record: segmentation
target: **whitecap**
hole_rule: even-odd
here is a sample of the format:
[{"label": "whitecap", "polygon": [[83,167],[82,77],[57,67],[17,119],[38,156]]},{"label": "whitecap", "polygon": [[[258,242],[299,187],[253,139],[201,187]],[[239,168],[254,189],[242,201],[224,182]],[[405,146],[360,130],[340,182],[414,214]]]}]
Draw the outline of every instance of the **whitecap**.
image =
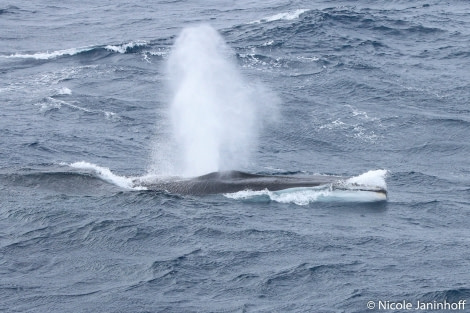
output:
[{"label": "whitecap", "polygon": [[104,48],[110,51],[119,53],[123,54],[127,52],[128,52],[129,49],[132,49],[136,47],[145,46],[149,43],[145,41],[131,41],[131,42],[119,45],[108,45]]},{"label": "whitecap", "polygon": [[104,114],[106,119],[109,120],[114,121],[118,121],[120,118],[118,114],[110,111],[103,111]]},{"label": "whitecap", "polygon": [[298,9],[294,11],[280,13],[264,18],[252,22],[249,24],[254,24],[267,23],[280,20],[294,20],[300,17],[300,15],[310,10],[308,9]]},{"label": "whitecap", "polygon": [[56,94],[59,95],[71,95],[72,93],[71,89],[70,89],[66,87],[63,87],[59,89]]},{"label": "whitecap", "polygon": [[146,190],[146,188],[141,186],[134,186],[134,178],[130,177],[122,176],[117,175],[111,172],[109,168],[98,166],[98,165],[83,161],[79,161],[81,162],[76,162],[69,165],[71,167],[83,170],[87,170],[93,172],[95,175],[103,180],[122,188],[126,189],[139,190]]},{"label": "whitecap", "polygon": [[59,110],[62,106],[64,103],[64,101],[58,100],[51,97],[47,97],[42,100],[42,101],[35,104],[34,105],[39,107],[39,111],[42,113],[44,113],[53,110]]},{"label": "whitecap", "polygon": [[262,46],[272,46],[274,44],[274,40],[270,40],[268,41],[263,43]]},{"label": "whitecap", "polygon": [[84,52],[89,51],[93,49],[93,47],[85,47],[83,48],[73,48],[48,52],[40,52],[29,54],[18,53],[12,54],[8,56],[4,56],[2,57],[11,58],[34,59],[39,60],[43,60],[52,59],[66,55],[71,56]]},{"label": "whitecap", "polygon": [[315,56],[310,57],[302,56],[298,56],[297,59],[303,61],[312,62],[316,62],[320,60],[320,58]]}]

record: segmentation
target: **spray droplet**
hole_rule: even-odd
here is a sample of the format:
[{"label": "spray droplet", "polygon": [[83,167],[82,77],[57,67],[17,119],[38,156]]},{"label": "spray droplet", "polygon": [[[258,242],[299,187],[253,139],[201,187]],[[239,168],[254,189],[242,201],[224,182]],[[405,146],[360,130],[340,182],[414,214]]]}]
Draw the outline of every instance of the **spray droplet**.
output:
[{"label": "spray droplet", "polygon": [[[277,99],[258,83],[248,82],[243,78],[233,58],[234,54],[217,31],[207,25],[185,28],[176,40],[168,61],[168,72],[172,97],[170,111],[173,138],[169,139],[173,142],[172,160],[175,171],[172,175],[194,176],[220,170],[241,169],[249,162],[250,156],[256,146],[259,128],[269,119],[264,118],[275,113]],[[266,110],[267,105],[270,109]]]}]

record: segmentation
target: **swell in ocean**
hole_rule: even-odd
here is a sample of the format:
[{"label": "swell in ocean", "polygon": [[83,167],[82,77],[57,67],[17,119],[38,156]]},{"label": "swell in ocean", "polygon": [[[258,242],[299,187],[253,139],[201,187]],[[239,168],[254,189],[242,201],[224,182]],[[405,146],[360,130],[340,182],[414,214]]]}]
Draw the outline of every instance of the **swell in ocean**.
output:
[{"label": "swell in ocean", "polygon": [[122,54],[129,53],[140,53],[138,52],[148,53],[154,55],[159,55],[158,51],[152,52],[144,50],[151,46],[149,42],[140,40],[114,45],[105,45],[84,47],[72,48],[54,51],[34,52],[29,53],[21,52],[17,52],[13,54],[5,55],[0,55],[0,58],[9,59],[21,59],[44,60],[50,60],[67,57],[78,56],[88,57],[92,55],[96,57],[98,55],[104,57],[112,53],[118,53]]}]

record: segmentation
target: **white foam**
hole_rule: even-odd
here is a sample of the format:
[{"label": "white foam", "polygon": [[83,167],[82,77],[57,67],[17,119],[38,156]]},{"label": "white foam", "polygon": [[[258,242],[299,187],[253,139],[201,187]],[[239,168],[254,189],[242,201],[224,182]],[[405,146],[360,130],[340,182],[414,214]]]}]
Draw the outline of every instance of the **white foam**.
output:
[{"label": "white foam", "polygon": [[150,54],[148,55],[155,56],[164,57],[168,55],[169,51],[167,50],[165,50],[161,48],[160,47],[158,51],[145,51],[145,54]]},{"label": "white foam", "polygon": [[107,111],[103,111],[103,112],[105,115],[106,119],[114,121],[116,121],[120,119],[118,115],[119,114],[117,114],[113,112]]},{"label": "white foam", "polygon": [[149,43],[148,42],[138,40],[140,41],[131,41],[131,42],[119,45],[109,45],[105,46],[105,49],[115,52],[123,54],[125,53],[130,49],[135,48],[133,47],[145,46]]},{"label": "white foam", "polygon": [[[95,110],[80,106],[79,105],[52,97],[46,97],[40,102],[34,105],[40,107],[39,111],[43,113],[52,110],[58,110],[62,108],[62,106],[68,107],[76,110],[88,113],[99,114],[103,114],[106,120],[115,121],[120,121],[120,116],[116,113],[110,111],[100,110]],[[69,94],[71,93],[70,89],[66,88],[64,90],[60,89],[57,95],[65,94]],[[78,103],[75,100],[74,103]]]},{"label": "white foam", "polygon": [[267,23],[280,20],[294,20],[300,17],[300,15],[310,10],[308,9],[296,9],[298,10],[287,12],[279,13],[262,19],[251,22],[250,24],[254,24]]},{"label": "white foam", "polygon": [[[5,56],[0,56],[6,58],[32,59],[41,60],[45,60],[57,58],[63,56],[71,56],[76,55],[80,53],[90,51],[96,48],[100,48],[100,46],[89,46],[85,47],[64,49],[49,52],[49,51],[44,52],[28,53],[17,53]],[[128,49],[131,49],[135,47],[144,46],[148,44],[148,42],[141,40],[136,41],[131,41],[131,42],[119,45],[108,45],[103,48],[113,52],[122,53],[126,53]]]},{"label": "white foam", "polygon": [[83,161],[79,161],[81,162],[76,162],[69,165],[71,167],[83,170],[88,170],[94,173],[100,178],[108,182],[125,189],[140,190],[146,190],[146,188],[141,186],[134,186],[134,178],[122,176],[117,175],[112,173],[109,168],[103,167],[90,163]]},{"label": "white foam", "polygon": [[93,47],[84,47],[82,48],[73,48],[48,52],[41,52],[30,54],[25,54],[17,53],[7,56],[4,57],[9,58],[19,58],[28,59],[30,58],[39,60],[43,60],[52,59],[66,55],[72,56],[78,54],[82,52],[89,51],[93,49]]},{"label": "white foam", "polygon": [[72,93],[72,92],[69,88],[65,87],[60,88],[57,92],[57,95],[71,95]]},{"label": "white foam", "polygon": [[357,139],[364,142],[375,143],[380,140],[383,136],[379,134],[377,134],[375,130],[383,128],[381,121],[378,117],[369,116],[367,112],[359,110],[353,106],[349,105],[344,105],[350,110],[350,114],[346,115],[342,113],[343,117],[332,120],[328,123],[320,126],[319,129],[340,130],[342,135],[348,137]]},{"label": "white foam", "polygon": [[386,182],[385,179],[389,171],[382,169],[378,170],[372,170],[358,176],[353,177],[347,180],[346,181],[347,184],[359,185],[364,186],[372,186],[381,188],[386,190],[387,188]]},{"label": "white foam", "polygon": [[36,106],[40,106],[40,112],[44,112],[55,109],[59,109],[63,106],[65,106],[78,110],[90,113],[95,112],[99,112],[97,111],[93,111],[86,108],[75,105],[66,101],[65,101],[51,97],[46,97],[40,102],[35,104]]},{"label": "white foam", "polygon": [[298,56],[297,59],[300,60],[304,60],[310,62],[316,62],[320,60],[320,58],[315,56],[309,57],[302,56]]},{"label": "white foam", "polygon": [[315,187],[304,187],[292,188],[276,191],[263,190],[259,191],[245,190],[233,193],[224,194],[225,197],[238,200],[263,201],[273,201],[281,203],[293,203],[299,205],[307,205],[313,202],[368,202],[385,201],[388,197],[381,190],[387,190],[385,178],[387,177],[388,170],[372,170],[363,174],[350,178],[346,180],[323,186]]},{"label": "white foam", "polygon": [[262,46],[272,46],[274,44],[274,40],[270,40],[262,44]]},{"label": "white foam", "polygon": [[277,191],[270,191],[266,189],[259,191],[245,190],[233,193],[224,194],[225,197],[237,200],[262,201],[273,201],[281,203],[293,203],[299,205],[307,205],[311,203],[318,202],[373,202],[386,200],[386,195],[375,191],[361,190],[336,189],[331,185],[320,187],[305,187],[293,188]]},{"label": "white foam", "polygon": [[68,103],[64,101],[63,100],[63,104],[65,104],[65,105],[77,110],[89,113],[95,112],[99,112],[97,111],[93,111],[84,107],[83,107],[69,103]]},{"label": "white foam", "polygon": [[47,97],[40,102],[35,104],[35,106],[39,106],[40,107],[39,111],[43,113],[52,110],[57,110],[61,108],[63,104],[66,104],[66,102],[52,98],[53,97]]},{"label": "white foam", "polygon": [[265,200],[269,200],[281,203],[294,203],[300,205],[307,205],[308,203],[317,201],[321,196],[326,196],[329,192],[329,190],[325,189],[322,190],[313,188],[293,188],[280,191],[270,191],[266,189],[259,191],[245,190],[233,193],[224,194],[225,197],[238,200],[252,200],[256,201]]}]

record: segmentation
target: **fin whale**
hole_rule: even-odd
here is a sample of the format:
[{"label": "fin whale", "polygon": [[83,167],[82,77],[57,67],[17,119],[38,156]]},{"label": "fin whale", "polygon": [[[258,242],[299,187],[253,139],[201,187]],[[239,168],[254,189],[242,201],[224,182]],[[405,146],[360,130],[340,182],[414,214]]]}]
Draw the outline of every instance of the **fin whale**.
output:
[{"label": "fin whale", "polygon": [[[251,190],[256,191],[268,189],[270,191],[277,191],[291,188],[308,187],[315,187],[333,184],[335,189],[346,189],[339,184],[334,184],[345,180],[349,177],[316,175],[299,177],[294,176],[266,175],[253,174],[237,171],[223,171],[221,172],[215,172],[193,178],[184,178],[154,182],[143,185],[149,190],[165,191],[170,193],[188,195],[202,195],[226,193],[231,193],[246,190]],[[384,188],[357,185],[347,189],[354,190],[369,191],[381,193],[387,196],[387,192]]]}]

